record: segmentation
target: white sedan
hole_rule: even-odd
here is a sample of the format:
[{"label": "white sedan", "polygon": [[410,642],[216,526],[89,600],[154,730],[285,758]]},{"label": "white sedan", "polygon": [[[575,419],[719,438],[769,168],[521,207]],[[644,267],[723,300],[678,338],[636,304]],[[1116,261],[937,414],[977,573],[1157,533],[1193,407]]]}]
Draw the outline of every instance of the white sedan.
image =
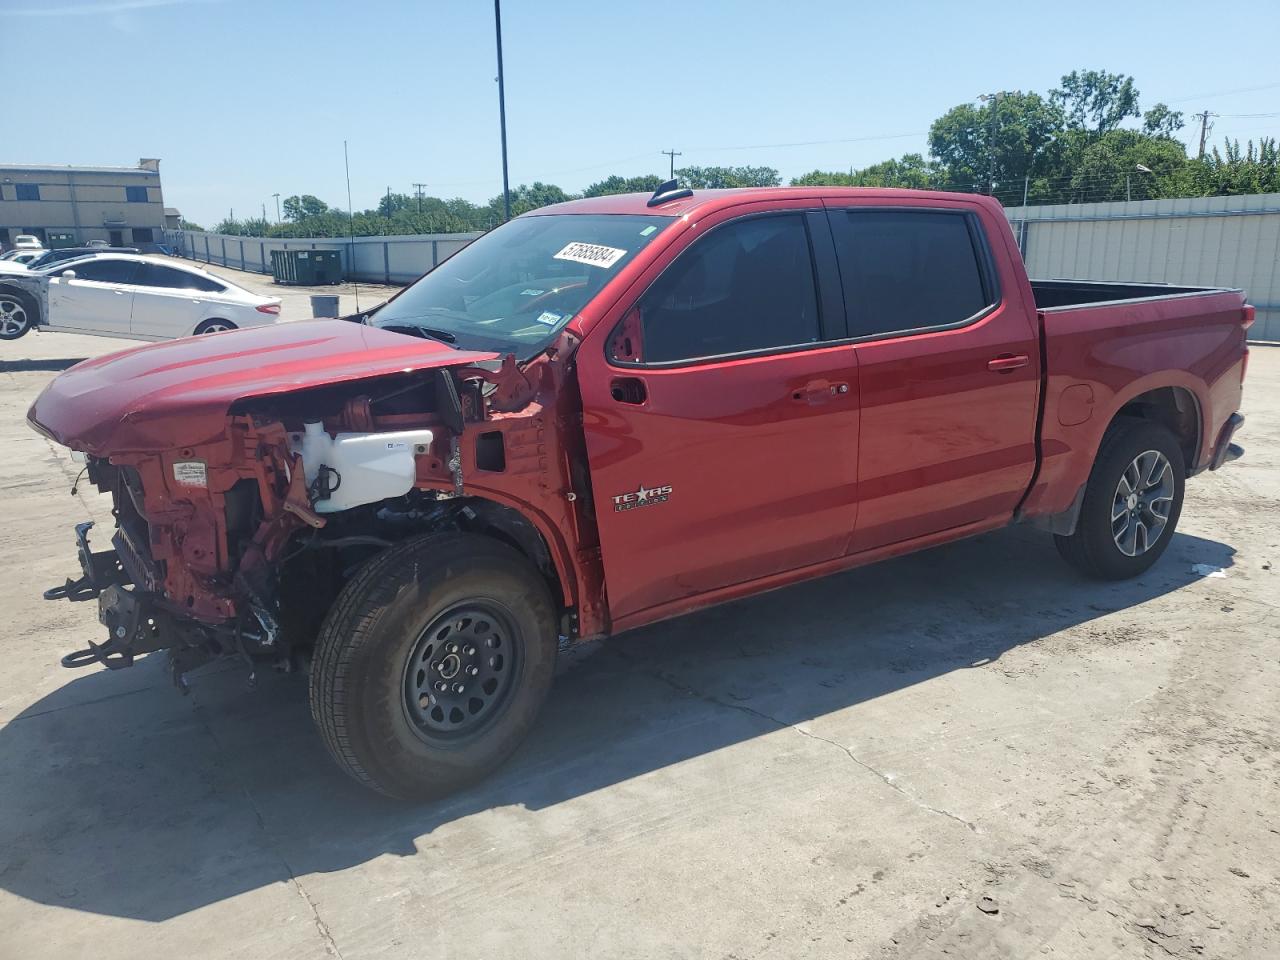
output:
[{"label": "white sedan", "polygon": [[147,340],[161,340],[274,323],[280,314],[280,298],[262,297],[201,269],[155,257],[123,254],[105,254],[65,261],[26,273],[21,280],[14,275],[0,276],[0,339],[15,340],[35,326],[45,330]]}]

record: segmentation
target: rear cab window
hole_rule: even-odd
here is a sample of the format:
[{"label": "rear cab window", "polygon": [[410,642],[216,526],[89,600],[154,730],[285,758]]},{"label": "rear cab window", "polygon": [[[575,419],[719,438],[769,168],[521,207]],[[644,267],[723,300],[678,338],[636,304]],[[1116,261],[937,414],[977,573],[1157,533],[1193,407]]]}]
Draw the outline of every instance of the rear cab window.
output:
[{"label": "rear cab window", "polygon": [[999,292],[984,235],[976,217],[968,211],[915,208],[848,207],[829,210],[846,303],[850,338],[887,336],[958,326],[974,321],[999,301]]}]

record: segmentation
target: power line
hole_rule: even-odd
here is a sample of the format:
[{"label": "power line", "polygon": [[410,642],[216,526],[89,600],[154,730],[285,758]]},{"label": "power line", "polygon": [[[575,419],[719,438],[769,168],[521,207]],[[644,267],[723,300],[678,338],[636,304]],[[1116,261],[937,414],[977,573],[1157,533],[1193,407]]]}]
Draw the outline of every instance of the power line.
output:
[{"label": "power line", "polygon": [[1280,82],[1261,85],[1211,93],[1198,94],[1167,101],[1171,104],[1238,94],[1280,88]]}]

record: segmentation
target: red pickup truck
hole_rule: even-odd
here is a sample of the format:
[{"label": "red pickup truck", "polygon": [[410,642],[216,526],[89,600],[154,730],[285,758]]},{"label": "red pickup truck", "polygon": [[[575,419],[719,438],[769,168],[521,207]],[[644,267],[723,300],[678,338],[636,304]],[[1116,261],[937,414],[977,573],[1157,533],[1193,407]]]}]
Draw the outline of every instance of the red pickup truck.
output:
[{"label": "red pickup truck", "polygon": [[1114,579],[1141,574],[1171,543],[1187,478],[1233,459],[1253,309],[1239,290],[1028,279],[1008,223],[996,201],[976,196],[873,189],[680,190],[671,182],[654,194],[593,198],[540,209],[486,234],[368,315],[231,332],[155,344],[79,364],[52,381],[28,414],[35,430],[85,456],[89,479],[115,499],[112,549],[93,551],[86,523],[77,528],[81,574],[47,596],[97,600],[107,639],[63,658],[66,665],[127,666],[145,652],[168,650],[175,679],[216,656],[290,669],[309,660],[312,713],[332,756],[353,777],[384,793],[414,798],[445,793],[490,771],[526,736],[548,691],[559,649],[724,601],[1024,521],[1054,533],[1064,558],[1089,576]]}]

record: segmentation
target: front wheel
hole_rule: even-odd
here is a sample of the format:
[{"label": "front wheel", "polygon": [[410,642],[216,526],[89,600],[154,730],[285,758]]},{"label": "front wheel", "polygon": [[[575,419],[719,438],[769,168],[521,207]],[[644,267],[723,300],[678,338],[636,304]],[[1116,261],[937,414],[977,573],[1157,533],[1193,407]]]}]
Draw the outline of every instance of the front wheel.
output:
[{"label": "front wheel", "polygon": [[312,666],[310,696],[313,717],[332,756],[350,776],[380,792],[404,799],[425,799],[446,794],[482,777],[501,763],[527,735],[549,690],[558,649],[555,609],[544,580],[526,559],[507,545],[483,536],[447,533],[414,538],[372,559],[343,589],[319,632]]},{"label": "front wheel", "polygon": [[0,340],[16,340],[29,332],[33,325],[35,315],[29,300],[23,296],[7,291],[0,293]]},{"label": "front wheel", "polygon": [[1060,554],[1082,573],[1098,579],[1119,580],[1137,576],[1152,566],[1170,544],[1182,509],[1185,480],[1185,460],[1177,438],[1163,425],[1138,419],[1124,419],[1106,434],[1089,479],[1075,533],[1055,538]]}]

